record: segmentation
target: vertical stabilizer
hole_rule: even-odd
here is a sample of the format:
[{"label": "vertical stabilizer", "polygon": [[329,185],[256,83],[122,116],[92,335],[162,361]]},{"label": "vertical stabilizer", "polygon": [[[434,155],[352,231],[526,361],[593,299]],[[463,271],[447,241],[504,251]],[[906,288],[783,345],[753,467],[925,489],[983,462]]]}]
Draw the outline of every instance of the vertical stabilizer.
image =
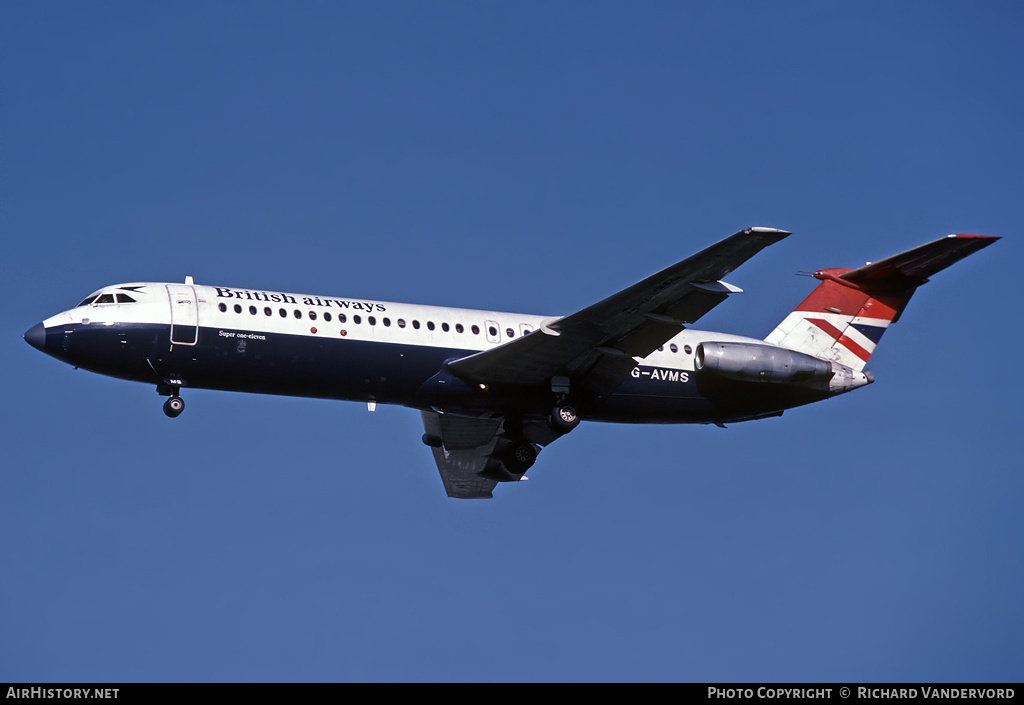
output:
[{"label": "vertical stabilizer", "polygon": [[840,363],[858,371],[862,370],[888,326],[897,321],[918,286],[927,282],[929,277],[965,257],[993,243],[998,237],[962,234],[949,236],[856,269],[822,269],[813,274],[822,283],[764,339],[768,343]]}]

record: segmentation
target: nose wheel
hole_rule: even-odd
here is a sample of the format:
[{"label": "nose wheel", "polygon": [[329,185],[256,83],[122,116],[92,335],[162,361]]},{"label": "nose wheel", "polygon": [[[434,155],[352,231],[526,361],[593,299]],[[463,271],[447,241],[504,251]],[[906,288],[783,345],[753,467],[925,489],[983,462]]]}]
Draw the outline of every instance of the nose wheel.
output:
[{"label": "nose wheel", "polygon": [[179,395],[180,387],[176,384],[170,384],[165,382],[157,385],[157,394],[169,397],[163,404],[163,411],[165,415],[171,418],[175,418],[183,412],[185,404],[183,400]]},{"label": "nose wheel", "polygon": [[182,398],[175,395],[167,399],[163,405],[163,410],[166,415],[171,418],[175,418],[183,412],[185,404]]}]

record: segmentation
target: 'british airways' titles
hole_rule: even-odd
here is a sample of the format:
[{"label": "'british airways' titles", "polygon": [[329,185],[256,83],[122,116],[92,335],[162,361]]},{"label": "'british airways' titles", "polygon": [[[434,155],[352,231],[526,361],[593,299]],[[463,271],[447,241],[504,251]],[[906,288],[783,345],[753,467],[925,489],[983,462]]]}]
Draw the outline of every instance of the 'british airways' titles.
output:
[{"label": "'british airways' titles", "polygon": [[[217,298],[229,298],[276,303],[299,304],[295,296],[287,294],[248,290],[235,290],[224,287],[216,287]],[[387,310],[385,304],[321,297],[307,297],[302,298],[302,305],[343,309],[361,310],[365,312],[383,312]]]}]

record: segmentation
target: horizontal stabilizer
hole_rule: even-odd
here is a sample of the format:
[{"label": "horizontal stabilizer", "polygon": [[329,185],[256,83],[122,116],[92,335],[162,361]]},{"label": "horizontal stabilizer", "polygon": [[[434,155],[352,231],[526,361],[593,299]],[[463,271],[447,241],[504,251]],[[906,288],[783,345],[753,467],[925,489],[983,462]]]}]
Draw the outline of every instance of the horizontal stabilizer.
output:
[{"label": "horizontal stabilizer", "polygon": [[962,234],[953,234],[946,237],[843,273],[839,278],[867,290],[901,290],[918,286],[928,281],[931,276],[999,239],[993,236]]}]

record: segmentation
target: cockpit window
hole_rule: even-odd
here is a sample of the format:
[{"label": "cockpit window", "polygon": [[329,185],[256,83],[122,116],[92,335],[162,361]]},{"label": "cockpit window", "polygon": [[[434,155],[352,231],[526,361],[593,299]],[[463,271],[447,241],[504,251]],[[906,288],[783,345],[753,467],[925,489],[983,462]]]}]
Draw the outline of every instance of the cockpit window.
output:
[{"label": "cockpit window", "polygon": [[123,293],[106,293],[102,294],[95,294],[91,295],[81,302],[77,307],[82,307],[90,305],[117,303],[121,304],[128,303],[134,303],[138,300],[127,294]]}]

